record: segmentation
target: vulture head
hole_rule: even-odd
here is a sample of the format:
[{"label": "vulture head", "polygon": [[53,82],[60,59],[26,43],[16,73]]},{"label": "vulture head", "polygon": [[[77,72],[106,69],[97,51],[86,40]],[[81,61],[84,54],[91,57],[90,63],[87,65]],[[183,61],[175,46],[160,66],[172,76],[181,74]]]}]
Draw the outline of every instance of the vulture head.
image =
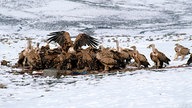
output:
[{"label": "vulture head", "polygon": [[176,42],[175,47],[174,49],[176,53],[175,56],[174,60],[177,60],[179,56],[181,56],[181,60],[183,60],[184,59],[186,55],[190,54],[190,49],[187,48],[177,43]]},{"label": "vulture head", "polygon": [[58,43],[62,48],[65,52],[73,52],[71,53],[78,51],[76,50],[81,50],[81,47],[87,45],[92,47],[96,47],[98,44],[99,43],[97,39],[92,37],[93,36],[88,35],[84,33],[82,33],[78,34],[74,42],[72,41],[69,33],[65,31],[60,31],[56,32],[53,32],[47,35],[52,37],[48,38],[48,42],[54,41]]},{"label": "vulture head", "polygon": [[155,48],[155,44],[151,44],[146,48]]},{"label": "vulture head", "polygon": [[180,48],[184,47],[184,46],[178,43],[176,43],[175,46]]},{"label": "vulture head", "polygon": [[133,48],[131,49],[136,50],[136,46],[132,46],[129,48]]},{"label": "vulture head", "polygon": [[180,44],[176,43],[175,46],[180,46]]}]

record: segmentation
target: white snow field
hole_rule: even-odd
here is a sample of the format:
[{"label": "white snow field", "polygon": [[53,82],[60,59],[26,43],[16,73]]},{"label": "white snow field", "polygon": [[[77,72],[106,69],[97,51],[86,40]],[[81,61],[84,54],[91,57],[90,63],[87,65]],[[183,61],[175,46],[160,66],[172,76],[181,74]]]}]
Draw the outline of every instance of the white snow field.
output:
[{"label": "white snow field", "polygon": [[[14,65],[17,61],[18,57],[18,53],[26,47],[27,39],[32,37],[34,46],[39,41],[41,46],[46,44],[47,34],[53,31],[65,30],[69,32],[73,37],[82,32],[87,33],[95,37],[106,47],[115,47],[114,39],[118,39],[121,47],[128,48],[133,45],[137,46],[138,51],[146,56],[152,67],[154,65],[150,58],[151,49],[147,49],[147,45],[154,43],[158,49],[167,55],[172,60],[167,67],[182,65],[187,63],[189,56],[188,54],[182,62],[180,59],[173,61],[175,54],[174,49],[176,42],[188,47],[192,52],[192,1],[190,0],[0,0],[0,61],[5,60],[10,61],[10,65]],[[12,68],[0,65],[0,86],[3,85],[6,87],[0,87],[0,108],[75,108],[157,108],[192,108],[192,69],[191,65],[187,67],[173,68],[157,69],[149,70],[145,69],[129,72],[117,72],[108,74],[69,76],[65,76],[58,79],[49,77],[34,76],[26,74],[18,74],[19,69]],[[51,43],[51,47],[57,47],[55,43]]]}]

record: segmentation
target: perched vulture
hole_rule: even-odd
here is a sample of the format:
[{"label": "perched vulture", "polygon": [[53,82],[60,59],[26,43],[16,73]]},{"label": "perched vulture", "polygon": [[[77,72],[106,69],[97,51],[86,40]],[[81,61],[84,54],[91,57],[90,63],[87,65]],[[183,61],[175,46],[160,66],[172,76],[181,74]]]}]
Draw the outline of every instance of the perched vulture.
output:
[{"label": "perched vulture", "polygon": [[119,56],[124,60],[125,60],[125,64],[129,64],[130,63],[132,58],[133,58],[133,53],[134,51],[130,49],[126,48],[121,48],[120,46],[119,50],[120,54]]},{"label": "perched vulture", "polygon": [[191,65],[189,64],[192,63],[192,55],[191,53],[190,57],[187,62],[187,65]]},{"label": "perched vulture", "polygon": [[46,45],[47,46],[42,46],[40,49],[39,54],[41,58],[41,61],[43,69],[51,68],[55,66],[54,65],[58,64],[55,62],[54,63],[54,59],[58,57],[59,53],[60,55],[62,51],[60,51],[62,50],[58,48],[52,49],[48,49],[50,48]]},{"label": "perched vulture", "polygon": [[108,71],[116,65],[117,65],[117,60],[115,58],[114,52],[113,54],[109,48],[104,48],[103,46],[99,47],[102,48],[96,53],[96,57],[101,63],[102,64],[104,65],[104,71]]},{"label": "perched vulture", "polygon": [[78,35],[75,40],[74,43],[72,41],[69,33],[65,31],[60,31],[56,32],[53,32],[47,35],[52,37],[48,38],[48,42],[54,41],[58,43],[62,48],[65,52],[75,52],[80,49],[81,49],[82,46],[87,45],[92,47],[96,47],[98,44],[98,43],[97,39],[94,38],[84,33],[82,33],[78,34]]},{"label": "perched vulture", "polygon": [[30,40],[28,40],[28,44],[27,48],[26,48],[21,52],[19,56],[18,65],[25,66],[30,66],[31,71],[33,69],[41,69],[41,58],[37,50],[34,49],[36,48],[33,48],[31,44],[33,42]]},{"label": "perched vulture", "polygon": [[33,50],[32,44],[31,46],[32,41],[30,40],[28,40],[27,43],[27,47],[19,53],[19,58],[17,62],[19,67],[22,66],[20,67],[29,66],[28,62],[27,61],[26,55],[32,48]]},{"label": "perched vulture", "polygon": [[169,64],[170,60],[165,54],[161,52],[156,49],[154,44],[150,44],[148,47],[148,48],[152,48],[152,52],[150,54],[151,59],[155,64],[156,68],[162,68],[163,67],[163,63]]},{"label": "perched vulture", "polygon": [[60,70],[64,69],[65,70],[73,70],[71,69],[78,67],[76,65],[77,61],[76,57],[73,53],[63,52],[61,53],[56,55],[56,56],[53,60],[54,66],[52,67],[59,69]]},{"label": "perched vulture", "polygon": [[178,59],[179,56],[181,56],[181,60],[183,60],[184,59],[186,55],[190,54],[190,49],[187,48],[177,43],[178,44],[175,44],[176,47],[174,49],[176,53],[174,60]]},{"label": "perched vulture", "polygon": [[77,61],[78,59],[77,65],[78,69],[79,69],[83,68],[81,69],[94,70],[99,70],[100,68],[100,64],[101,66],[100,62],[96,59],[96,54],[98,51],[98,49],[91,47],[87,47],[89,48],[83,49],[82,50],[77,52]]},{"label": "perched vulture", "polygon": [[145,68],[149,67],[147,66],[150,65],[146,57],[144,56],[146,55],[141,54],[136,50],[136,46],[131,46],[132,49],[133,47],[133,56],[132,54],[133,58],[137,64],[137,67],[140,68],[142,64]]}]

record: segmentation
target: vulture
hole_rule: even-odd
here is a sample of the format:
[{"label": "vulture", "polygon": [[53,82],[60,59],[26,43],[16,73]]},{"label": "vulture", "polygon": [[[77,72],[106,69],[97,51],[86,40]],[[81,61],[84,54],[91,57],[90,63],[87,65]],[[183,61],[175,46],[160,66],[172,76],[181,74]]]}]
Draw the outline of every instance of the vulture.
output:
[{"label": "vulture", "polygon": [[120,46],[119,50],[120,54],[119,56],[124,60],[125,60],[125,64],[129,64],[130,63],[132,58],[133,58],[133,50],[126,48],[121,48]]},{"label": "vulture", "polygon": [[48,42],[55,41],[57,43],[62,47],[63,51],[68,52],[72,52],[70,53],[76,52],[76,51],[81,49],[82,46],[87,45],[92,47],[96,47],[98,44],[98,43],[97,39],[94,38],[84,33],[79,33],[74,42],[72,41],[69,33],[65,31],[59,31],[55,32],[51,32],[50,34],[47,35],[52,37],[48,38]]},{"label": "vulture", "polygon": [[59,54],[57,54],[56,53],[55,58],[53,58],[53,64],[54,62],[53,67],[59,69],[60,70],[64,69],[65,70],[73,70],[71,69],[76,68],[76,64],[77,60],[75,55],[72,53],[63,52]]},{"label": "vulture", "polygon": [[133,55],[132,56],[136,63],[137,63],[137,67],[140,68],[142,64],[146,69],[149,65],[150,65],[146,57],[145,56],[145,55],[139,53],[137,49],[136,51],[136,46],[131,46],[131,47],[133,50]]},{"label": "vulture", "polygon": [[175,48],[174,49],[176,53],[174,60],[177,60],[179,56],[181,56],[181,60],[183,60],[184,59],[186,55],[190,54],[190,49],[187,48],[177,43],[176,45],[175,43]]},{"label": "vulture", "polygon": [[117,65],[118,61],[117,63],[117,58],[114,57],[116,57],[112,51],[108,48],[104,48],[103,46],[100,46],[100,48],[98,52],[96,53],[96,57],[101,63],[101,65],[102,63],[104,67],[104,71],[108,71],[116,65]]},{"label": "vulture", "polygon": [[[59,44],[62,49],[62,53],[64,54],[64,57],[62,54],[58,56],[61,59],[57,59],[54,61],[58,62],[60,60],[60,63],[58,63],[59,65],[57,67],[62,69],[62,67],[67,67],[65,68],[71,70],[76,68],[78,68],[76,69],[89,68],[90,70],[93,61],[93,57],[92,56],[87,50],[83,50],[81,47],[85,45],[88,45],[90,47],[95,48],[98,44],[99,43],[96,38],[92,38],[94,37],[88,35],[84,33],[82,33],[78,34],[74,42],[72,41],[69,33],[65,31],[59,31],[57,32],[53,32],[47,35],[50,36],[52,36],[51,37],[47,39],[47,40],[49,44],[52,40],[53,41]],[[61,57],[63,57],[64,58],[62,60]],[[68,57],[65,57],[66,56]]]},{"label": "vulture", "polygon": [[190,57],[187,62],[187,65],[191,65],[189,64],[192,63],[192,55],[191,53]]},{"label": "vulture", "polygon": [[24,49],[19,55],[18,65],[20,66],[24,66],[22,67],[26,66],[30,66],[30,68],[31,70],[36,69],[41,69],[41,58],[37,50],[34,49],[36,48],[33,48],[31,44],[33,42],[30,40],[28,40],[28,44],[27,48]]},{"label": "vulture", "polygon": [[92,47],[88,47],[87,49],[82,49],[82,50],[77,52],[76,57],[77,55],[77,68],[80,69],[93,70],[91,69],[95,70],[94,69],[95,64],[94,66],[95,59],[94,59],[96,55],[94,54],[97,54],[93,52]]},{"label": "vulture", "polygon": [[48,46],[42,46],[40,49],[39,54],[41,58],[41,61],[43,69],[46,69],[54,67],[54,65],[58,64],[55,62],[54,63],[54,59],[58,57],[58,55],[62,53],[61,49],[57,48],[51,49],[50,50]]},{"label": "vulture", "polygon": [[162,68],[163,67],[163,63],[169,64],[170,60],[171,61],[165,54],[161,52],[156,49],[154,44],[150,44],[148,47],[148,48],[152,48],[152,53],[151,51],[150,56],[151,60],[155,63],[156,68]]}]

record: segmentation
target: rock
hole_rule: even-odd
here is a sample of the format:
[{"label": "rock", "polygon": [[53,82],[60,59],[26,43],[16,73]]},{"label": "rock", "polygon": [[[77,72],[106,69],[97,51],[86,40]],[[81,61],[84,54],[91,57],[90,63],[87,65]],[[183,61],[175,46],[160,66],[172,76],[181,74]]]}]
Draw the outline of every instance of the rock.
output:
[{"label": "rock", "polygon": [[58,70],[56,69],[46,69],[44,70],[43,71],[43,76],[46,77],[52,77],[56,78],[58,75]]},{"label": "rock", "polygon": [[3,60],[1,61],[1,65],[8,66],[8,63],[11,63],[9,61]]},{"label": "rock", "polygon": [[0,84],[0,89],[7,88],[6,85],[2,84]]}]

